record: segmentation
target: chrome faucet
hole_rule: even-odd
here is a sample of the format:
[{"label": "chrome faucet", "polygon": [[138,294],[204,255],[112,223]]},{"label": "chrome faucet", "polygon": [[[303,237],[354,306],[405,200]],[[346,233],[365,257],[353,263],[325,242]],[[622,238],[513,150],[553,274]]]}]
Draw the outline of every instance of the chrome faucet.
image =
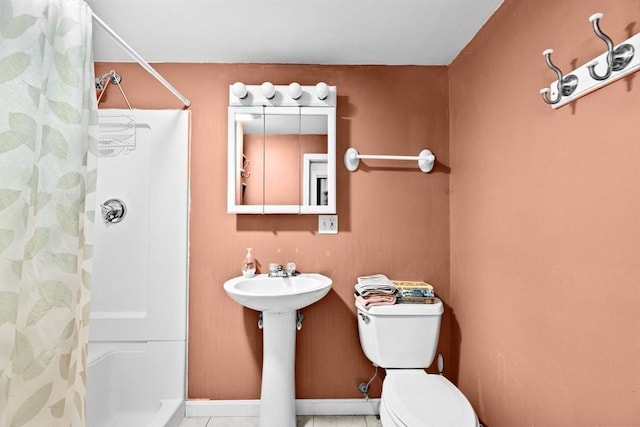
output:
[{"label": "chrome faucet", "polygon": [[269,270],[268,277],[290,277],[296,275],[296,264],[291,262],[286,264],[286,270],[284,265],[273,263],[269,263]]}]

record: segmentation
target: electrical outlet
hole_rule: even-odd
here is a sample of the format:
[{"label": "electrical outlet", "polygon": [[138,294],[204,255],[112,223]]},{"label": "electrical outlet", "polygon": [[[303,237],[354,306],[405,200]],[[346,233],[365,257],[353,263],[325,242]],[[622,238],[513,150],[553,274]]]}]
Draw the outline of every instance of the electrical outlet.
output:
[{"label": "electrical outlet", "polygon": [[319,223],[318,230],[319,234],[338,234],[338,215],[319,215]]}]

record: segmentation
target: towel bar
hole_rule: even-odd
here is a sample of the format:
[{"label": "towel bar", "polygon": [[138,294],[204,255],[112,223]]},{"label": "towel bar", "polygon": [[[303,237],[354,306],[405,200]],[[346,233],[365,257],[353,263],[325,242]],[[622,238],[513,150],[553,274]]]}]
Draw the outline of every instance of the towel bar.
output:
[{"label": "towel bar", "polygon": [[345,153],[344,158],[344,162],[346,169],[354,173],[358,168],[360,159],[391,160],[400,160],[404,161],[409,160],[418,161],[418,166],[422,172],[427,173],[433,169],[435,162],[435,155],[430,150],[425,149],[420,152],[418,156],[383,155],[365,155],[359,154],[355,148],[348,148]]}]

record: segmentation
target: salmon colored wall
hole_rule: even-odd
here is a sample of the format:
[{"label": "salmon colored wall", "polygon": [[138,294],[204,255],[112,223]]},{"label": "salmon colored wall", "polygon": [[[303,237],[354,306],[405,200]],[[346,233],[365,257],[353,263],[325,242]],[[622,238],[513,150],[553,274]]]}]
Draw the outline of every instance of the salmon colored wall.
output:
[{"label": "salmon colored wall", "polygon": [[635,0],[598,1],[592,0],[507,0],[449,68],[451,95],[451,299],[457,326],[452,340],[459,348],[458,384],[488,426],[639,426],[640,418],[640,74],[629,76],[554,112],[542,100],[538,91],[556,79],[540,55],[545,48],[554,48],[553,61],[566,72],[604,52],[604,43],[595,37],[587,18],[596,11],[605,13],[600,27],[618,44],[640,30],[640,4]]},{"label": "salmon colored wall", "polygon": [[[296,262],[301,272],[320,272],[333,278],[334,288],[322,301],[303,310],[305,317],[303,329],[297,334],[297,397],[302,398],[362,398],[356,387],[372,375],[373,368],[360,351],[352,292],[356,276],[381,272],[398,279],[430,281],[446,303],[449,297],[449,156],[448,80],[446,67],[417,67],[221,64],[159,64],[155,67],[192,102],[190,281],[188,385],[188,398],[229,399],[259,398],[262,343],[262,332],[256,327],[258,313],[241,307],[225,295],[222,282],[239,274],[246,247],[251,247],[263,269],[271,262]],[[339,235],[317,235],[318,219],[317,215],[230,215],[226,213],[226,174],[228,85],[238,80],[253,85],[269,80],[275,84],[326,82],[338,88],[337,126]],[[137,64],[97,64],[98,74],[114,69],[123,76],[123,87],[134,108],[182,108],[179,102]],[[439,160],[432,174],[420,173],[416,163],[369,161],[352,174],[343,167],[342,155],[350,145],[364,153],[416,155],[424,148],[432,149]],[[101,107],[124,107],[117,88],[110,88]],[[441,350],[449,357],[449,323],[446,316],[442,329]],[[373,382],[373,396],[380,392],[380,381]]]},{"label": "salmon colored wall", "polygon": [[[244,146],[243,151],[250,163],[245,169],[249,176],[243,179],[246,184],[243,203],[247,205],[277,204],[282,205],[297,205],[302,204],[303,193],[302,182],[302,153],[327,153],[327,135],[297,135],[277,134],[265,135],[247,134],[243,136]],[[266,174],[263,170],[266,165]]]}]

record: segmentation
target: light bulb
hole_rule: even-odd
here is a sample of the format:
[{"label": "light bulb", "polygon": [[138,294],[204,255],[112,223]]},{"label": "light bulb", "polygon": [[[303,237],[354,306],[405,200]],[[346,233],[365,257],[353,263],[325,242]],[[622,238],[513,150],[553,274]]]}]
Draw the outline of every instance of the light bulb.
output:
[{"label": "light bulb", "polygon": [[323,82],[319,82],[315,87],[317,96],[320,100],[325,100],[327,97],[329,93],[329,88],[327,84]]},{"label": "light bulb", "polygon": [[240,99],[242,99],[246,98],[248,94],[247,89],[245,84],[241,82],[235,82],[232,86],[232,91],[233,95],[234,95]]},{"label": "light bulb", "polygon": [[275,95],[275,88],[273,84],[269,82],[264,82],[261,86],[261,88],[262,92],[266,99],[273,99]]},{"label": "light bulb", "polygon": [[289,95],[290,95],[292,99],[297,100],[301,97],[302,93],[302,88],[300,84],[296,82],[294,82],[289,85]]}]

